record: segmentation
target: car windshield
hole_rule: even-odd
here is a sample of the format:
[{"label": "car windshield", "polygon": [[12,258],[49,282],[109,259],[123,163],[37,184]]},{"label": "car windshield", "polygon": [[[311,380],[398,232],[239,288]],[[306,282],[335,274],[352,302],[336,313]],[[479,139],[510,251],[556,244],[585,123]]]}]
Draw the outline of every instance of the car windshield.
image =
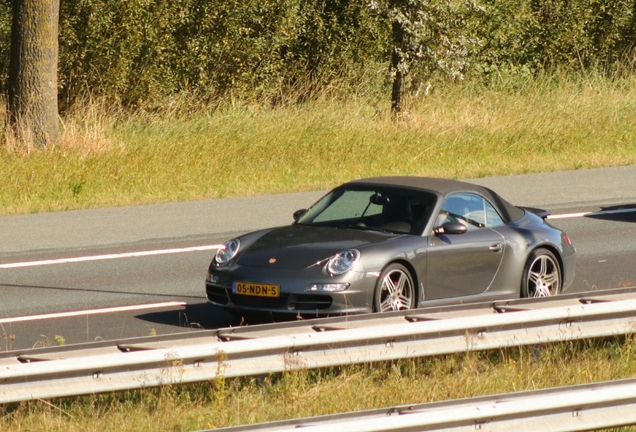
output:
[{"label": "car windshield", "polygon": [[347,185],[331,192],[320,200],[298,219],[298,224],[384,231],[408,234],[420,235],[429,219],[437,198],[435,194],[429,192],[413,189],[355,185]]}]

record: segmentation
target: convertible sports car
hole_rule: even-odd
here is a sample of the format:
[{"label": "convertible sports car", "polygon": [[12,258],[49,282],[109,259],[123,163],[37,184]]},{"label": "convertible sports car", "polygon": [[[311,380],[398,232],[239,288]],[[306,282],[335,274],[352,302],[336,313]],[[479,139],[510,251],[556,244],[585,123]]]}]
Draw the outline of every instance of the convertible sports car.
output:
[{"label": "convertible sports car", "polygon": [[429,305],[557,295],[573,282],[575,267],[575,250],[566,234],[544,222],[547,211],[513,206],[489,189],[464,182],[420,177],[379,177],[352,181],[335,188],[311,207],[294,213],[295,222],[290,225],[253,232],[227,242],[219,249],[210,265],[206,281],[207,298],[210,302],[236,313],[265,312],[312,316],[403,310]]}]

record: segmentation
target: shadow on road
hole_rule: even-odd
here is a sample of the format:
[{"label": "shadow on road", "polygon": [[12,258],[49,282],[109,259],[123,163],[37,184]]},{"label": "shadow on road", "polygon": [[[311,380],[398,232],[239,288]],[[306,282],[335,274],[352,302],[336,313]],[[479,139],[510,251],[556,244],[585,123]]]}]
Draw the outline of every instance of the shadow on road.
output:
[{"label": "shadow on road", "polygon": [[276,322],[295,320],[295,317],[285,316],[273,316],[269,314],[250,314],[245,316],[232,314],[222,308],[206,303],[200,303],[196,304],[189,304],[180,310],[173,310],[153,312],[137,315],[136,318],[157,324],[186,328],[199,329],[215,329],[223,327],[264,324]]},{"label": "shadow on road", "polygon": [[592,214],[587,215],[584,217],[596,219],[619,222],[627,222],[636,223],[636,204],[628,204],[626,205],[622,205],[605,207],[601,207],[601,210]]},{"label": "shadow on road", "polygon": [[241,325],[241,320],[222,309],[207,303],[200,303],[196,304],[188,304],[183,309],[152,312],[139,315],[135,318],[158,324],[187,328],[202,329],[211,329],[223,327],[236,326]]}]

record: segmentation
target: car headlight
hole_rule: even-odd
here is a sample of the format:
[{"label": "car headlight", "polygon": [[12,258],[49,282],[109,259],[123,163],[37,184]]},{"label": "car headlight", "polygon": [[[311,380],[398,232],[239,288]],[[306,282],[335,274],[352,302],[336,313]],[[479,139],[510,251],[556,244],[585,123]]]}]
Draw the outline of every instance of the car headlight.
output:
[{"label": "car headlight", "polygon": [[336,254],[334,257],[330,258],[326,266],[327,271],[332,275],[337,275],[342,274],[348,271],[355,266],[360,256],[360,252],[354,249]]},{"label": "car headlight", "polygon": [[228,262],[235,257],[239,250],[240,246],[240,240],[234,239],[227,242],[218,249],[215,256],[214,260],[219,264],[224,264]]}]

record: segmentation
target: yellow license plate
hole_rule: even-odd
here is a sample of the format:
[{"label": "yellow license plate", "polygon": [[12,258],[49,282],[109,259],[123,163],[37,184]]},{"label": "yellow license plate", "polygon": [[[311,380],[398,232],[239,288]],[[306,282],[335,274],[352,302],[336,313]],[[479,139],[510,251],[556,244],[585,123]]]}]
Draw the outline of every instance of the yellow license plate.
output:
[{"label": "yellow license plate", "polygon": [[269,297],[280,297],[280,289],[279,285],[247,282],[234,282],[232,288],[232,292],[235,294],[252,296]]}]

